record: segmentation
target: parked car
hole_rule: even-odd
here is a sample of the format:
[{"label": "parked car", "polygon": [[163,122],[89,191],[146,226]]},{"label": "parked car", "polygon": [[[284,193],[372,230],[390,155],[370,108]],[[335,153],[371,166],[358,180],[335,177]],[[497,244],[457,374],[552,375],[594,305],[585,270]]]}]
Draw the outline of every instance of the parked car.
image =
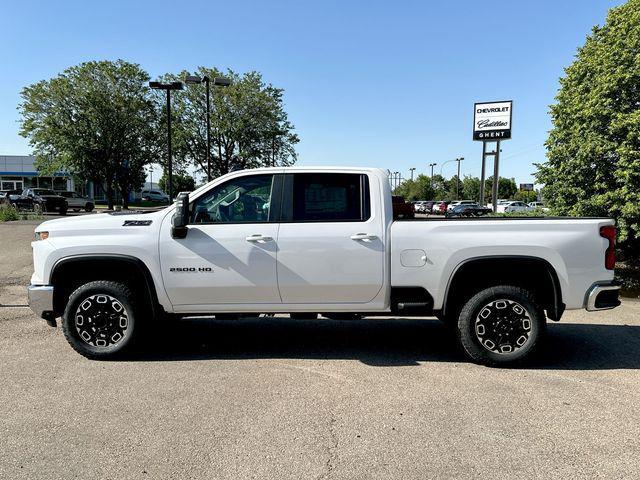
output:
[{"label": "parked car", "polygon": [[416,213],[431,213],[431,209],[433,205],[434,201],[417,201],[416,203],[415,201],[414,209]]},{"label": "parked car", "polygon": [[432,209],[432,213],[444,215],[447,209],[447,207],[450,202],[446,201],[437,201],[433,204]]},{"label": "parked car", "polygon": [[523,202],[519,201],[510,201],[500,204],[499,202],[496,211],[500,213],[522,212],[526,212],[532,210],[529,206]]},{"label": "parked car", "polygon": [[9,205],[19,210],[31,210],[32,208],[33,202],[30,198],[22,197],[22,190],[9,190],[0,192],[0,203],[2,204]]},{"label": "parked car", "polygon": [[432,201],[425,201],[423,204],[421,213],[427,214],[431,214],[433,206],[436,202]]},{"label": "parked car", "polygon": [[[45,222],[36,227],[32,244],[34,272],[27,290],[30,308],[54,327],[59,316],[66,339],[77,352],[90,358],[103,359],[124,353],[145,333],[153,333],[166,314],[176,316],[267,313],[271,312],[343,315],[436,316],[455,327],[457,341],[471,360],[488,365],[509,365],[525,359],[542,345],[547,319],[559,321],[566,309],[604,310],[619,306],[619,286],[614,279],[616,229],[611,218],[528,219],[507,217],[472,219],[395,220],[392,214],[392,197],[387,171],[373,168],[279,167],[232,172],[178,198],[174,206],[150,213],[89,215]],[[271,204],[268,211],[253,208],[257,196]],[[180,329],[180,322],[173,322],[169,328]]]},{"label": "parked car", "polygon": [[455,207],[459,205],[477,205],[477,202],[476,202],[472,200],[463,200],[459,201],[455,201],[450,203],[447,207],[447,211],[450,211]]},{"label": "parked car", "polygon": [[170,201],[169,196],[164,192],[160,190],[143,190],[141,193],[141,199],[144,201],[149,201],[167,203]]},{"label": "parked car", "polygon": [[415,214],[413,205],[409,202],[405,201],[404,197],[395,195],[392,198],[392,204],[393,214],[394,218],[414,218]]},{"label": "parked car", "polygon": [[485,215],[493,211],[489,208],[480,206],[477,204],[462,204],[456,206],[452,209],[447,211],[445,214],[446,217],[473,217]]},{"label": "parked car", "polygon": [[30,203],[30,209],[31,209],[37,212],[57,212],[61,215],[66,215],[68,209],[68,205],[66,199],[51,189],[37,188],[28,188],[22,191],[21,199],[26,204]]},{"label": "parked car", "polygon": [[531,209],[536,210],[540,210],[544,212],[548,212],[549,210],[549,208],[545,207],[544,203],[543,202],[539,202],[535,201],[537,202],[530,202],[528,205]]},{"label": "parked car", "polygon": [[75,211],[79,211],[83,209],[87,212],[91,212],[94,208],[94,202],[90,198],[83,196],[76,192],[72,191],[65,191],[60,193],[60,195],[66,198],[69,208]]}]

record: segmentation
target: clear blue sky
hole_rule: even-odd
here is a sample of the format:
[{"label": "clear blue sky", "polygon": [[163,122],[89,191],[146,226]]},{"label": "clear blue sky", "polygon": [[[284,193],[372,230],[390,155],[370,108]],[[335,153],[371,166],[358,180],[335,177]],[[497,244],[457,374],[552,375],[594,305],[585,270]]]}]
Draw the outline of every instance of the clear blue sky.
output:
[{"label": "clear blue sky", "polygon": [[[22,86],[53,76],[68,66],[87,60],[121,58],[141,64],[152,76],[203,65],[239,71],[259,70],[267,81],[285,89],[286,108],[301,138],[298,150],[301,164],[334,164],[378,166],[408,173],[409,166],[425,172],[429,162],[437,162],[436,173],[444,161],[464,155],[463,173],[479,175],[482,144],[471,140],[473,102],[514,99],[513,140],[503,142],[502,175],[516,178],[516,183],[532,181],[533,163],[544,160],[543,142],[550,127],[548,108],[558,88],[558,79],[594,24],[603,24],[608,8],[620,4],[621,0],[452,1],[225,1],[141,2],[133,1],[59,1],[6,1],[2,6],[0,56],[4,68],[0,81],[0,154],[29,154],[29,145],[18,133],[16,106]],[[455,174],[455,162],[445,165],[443,175]]]}]

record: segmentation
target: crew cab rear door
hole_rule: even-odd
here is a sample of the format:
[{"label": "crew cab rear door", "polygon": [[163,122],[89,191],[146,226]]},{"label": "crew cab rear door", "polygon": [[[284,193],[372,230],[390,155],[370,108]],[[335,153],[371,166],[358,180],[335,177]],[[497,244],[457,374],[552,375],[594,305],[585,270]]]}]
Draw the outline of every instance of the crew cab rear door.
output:
[{"label": "crew cab rear door", "polygon": [[282,220],[278,235],[277,272],[280,295],[284,304],[304,304],[369,303],[376,297],[383,286],[385,256],[383,222],[378,206],[372,206],[370,194],[370,180],[366,174],[325,172],[311,173],[285,174],[282,208]]}]

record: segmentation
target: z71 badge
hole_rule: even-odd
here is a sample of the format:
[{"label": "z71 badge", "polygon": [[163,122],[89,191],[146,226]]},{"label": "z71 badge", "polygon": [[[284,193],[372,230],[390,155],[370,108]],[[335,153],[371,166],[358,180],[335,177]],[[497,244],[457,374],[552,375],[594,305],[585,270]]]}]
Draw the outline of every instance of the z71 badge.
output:
[{"label": "z71 badge", "polygon": [[151,225],[152,221],[153,220],[125,220],[123,224],[123,226],[146,226]]},{"label": "z71 badge", "polygon": [[203,273],[213,272],[213,269],[210,267],[170,267],[169,271],[171,272],[192,273],[205,272]]}]

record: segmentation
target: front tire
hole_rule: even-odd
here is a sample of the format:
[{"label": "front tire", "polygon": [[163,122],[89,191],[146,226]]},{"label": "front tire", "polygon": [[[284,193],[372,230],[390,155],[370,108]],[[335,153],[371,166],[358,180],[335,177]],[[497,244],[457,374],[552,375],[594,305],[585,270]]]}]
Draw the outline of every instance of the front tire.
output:
[{"label": "front tire", "polygon": [[543,310],[529,291],[515,286],[502,285],[485,289],[479,292],[465,303],[460,313],[457,324],[458,339],[466,355],[474,362],[489,366],[507,366],[519,363],[530,357],[542,341],[546,328],[546,318]]},{"label": "front tire", "polygon": [[94,205],[91,203],[87,203],[84,208],[85,212],[90,212],[94,209]]},{"label": "front tire", "polygon": [[137,317],[136,303],[131,292],[127,286],[121,283],[110,281],[92,281],[77,288],[70,296],[62,318],[62,327],[65,337],[74,350],[86,357],[92,359],[105,359],[115,357],[130,349],[139,328]]}]

